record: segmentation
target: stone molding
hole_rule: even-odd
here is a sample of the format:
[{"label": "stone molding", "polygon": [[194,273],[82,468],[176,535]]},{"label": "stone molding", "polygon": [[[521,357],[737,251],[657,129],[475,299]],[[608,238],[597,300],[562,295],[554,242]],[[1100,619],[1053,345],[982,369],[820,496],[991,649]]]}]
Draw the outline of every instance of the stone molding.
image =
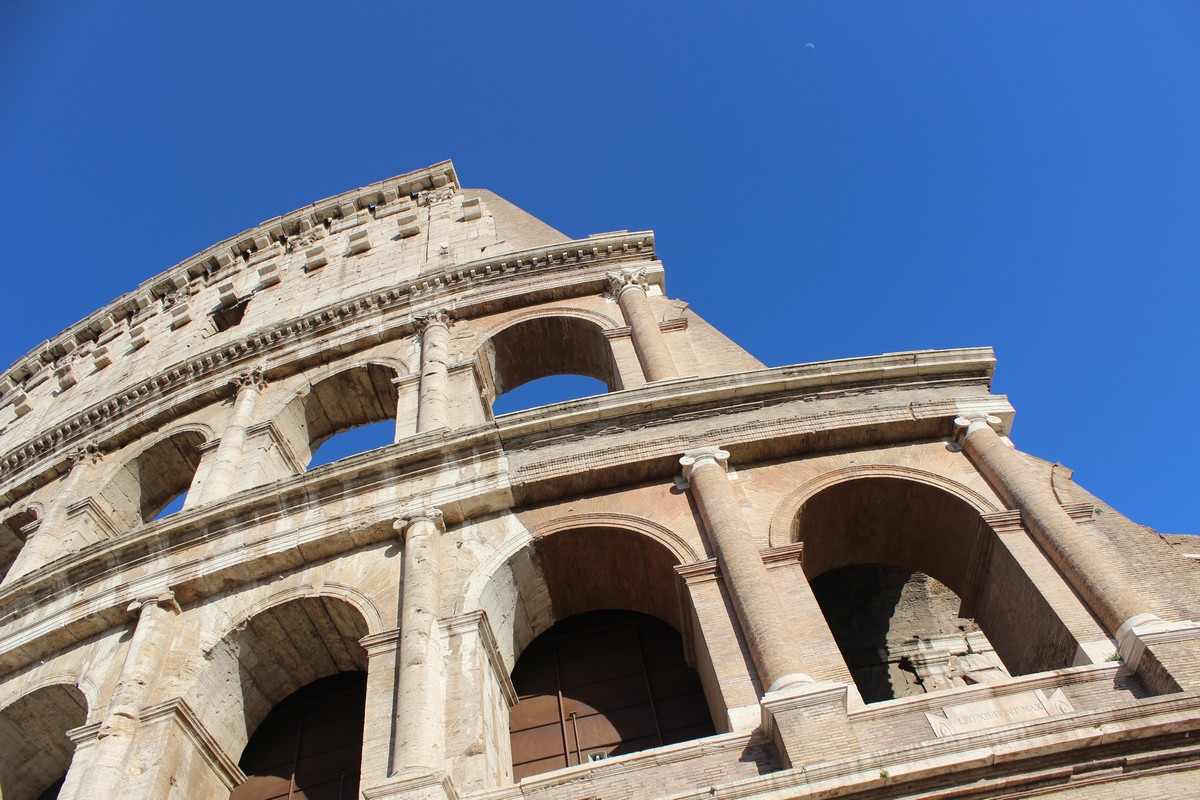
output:
[{"label": "stone molding", "polygon": [[446,800],[458,800],[458,795],[448,774],[443,772],[421,773],[410,775],[402,775],[388,779],[385,783],[370,787],[361,788],[360,791],[365,800],[406,800],[420,798],[420,800],[429,800],[434,797]]},{"label": "stone molding", "polygon": [[[205,377],[270,352],[276,353],[274,372],[285,375],[292,359],[282,358],[277,351],[288,342],[315,339],[332,330],[341,329],[354,320],[410,307],[417,297],[447,289],[459,290],[525,279],[534,275],[598,262],[653,258],[653,233],[646,232],[609,236],[613,241],[587,240],[590,247],[564,248],[563,244],[532,249],[465,264],[451,271],[431,273],[408,287],[396,287],[364,294],[254,332],[246,338],[196,356],[117,393],[0,455],[0,478],[8,479],[44,462],[46,458],[88,431],[100,429],[155,401],[194,385]],[[356,333],[355,339],[365,347],[379,343],[379,329],[373,327]],[[567,283],[584,291],[596,280],[596,276],[571,272]],[[408,323],[390,327],[397,337],[412,327],[411,313]],[[457,312],[462,317],[470,308],[460,307]]]}]

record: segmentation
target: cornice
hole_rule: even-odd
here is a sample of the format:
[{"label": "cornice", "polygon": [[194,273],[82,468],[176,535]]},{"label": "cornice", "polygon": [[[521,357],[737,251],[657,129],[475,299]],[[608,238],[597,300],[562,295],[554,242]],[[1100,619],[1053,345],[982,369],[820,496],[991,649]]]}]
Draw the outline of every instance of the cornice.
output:
[{"label": "cornice", "polygon": [[[347,324],[389,313],[410,314],[423,310],[426,302],[436,297],[441,304],[453,304],[460,319],[490,312],[495,298],[478,298],[478,302],[447,296],[519,283],[530,277],[545,278],[585,266],[587,271],[547,285],[559,289],[574,284],[579,291],[589,291],[604,286],[604,269],[614,263],[654,259],[654,233],[645,231],[602,236],[482,259],[447,270],[431,271],[402,286],[369,292],[256,331],[241,340],[201,353],[185,362],[177,363],[150,377],[107,398],[43,431],[0,456],[0,481],[4,481],[2,492],[11,491],[10,482],[46,463],[67,446],[180,391],[232,369],[262,361],[269,353],[272,363],[271,378],[287,373],[286,348],[294,352],[311,340],[336,331],[345,331]],[[369,329],[350,333],[364,348],[378,343],[381,333],[375,325]],[[216,398],[231,394],[232,388],[222,382],[206,387]],[[411,318],[388,329],[394,339],[411,330]],[[529,298],[537,292],[522,291],[521,296]],[[352,344],[341,349],[343,353],[355,350]]]}]

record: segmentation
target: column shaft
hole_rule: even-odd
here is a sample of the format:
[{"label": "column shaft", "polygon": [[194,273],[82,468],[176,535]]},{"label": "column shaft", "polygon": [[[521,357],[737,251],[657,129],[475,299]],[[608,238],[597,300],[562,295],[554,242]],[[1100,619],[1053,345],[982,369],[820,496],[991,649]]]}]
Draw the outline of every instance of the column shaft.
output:
[{"label": "column shaft", "polygon": [[230,493],[239,469],[244,451],[248,428],[253,423],[255,407],[265,385],[261,371],[257,370],[237,378],[238,388],[230,418],[222,434],[210,469],[195,498],[189,495],[184,506],[189,507],[225,497]]},{"label": "column shaft", "polygon": [[421,372],[417,430],[421,432],[447,427],[449,423],[449,387],[448,368],[450,355],[449,350],[449,318],[447,312],[438,312],[421,318],[419,322],[423,326],[421,345]]},{"label": "column shaft", "polygon": [[781,601],[774,589],[761,555],[745,522],[737,498],[730,485],[726,469],[718,460],[729,455],[712,447],[699,451],[691,451],[682,458],[690,486],[719,562],[720,568],[764,689],[769,692],[791,683],[810,680],[794,632],[801,624]]},{"label": "column shaft", "polygon": [[1061,507],[1044,479],[1037,475],[1015,450],[1006,444],[986,420],[959,418],[958,424],[967,428],[962,444],[964,452],[1010,507],[1020,510],[1028,531],[1108,630],[1115,635],[1124,622],[1148,609],[1138,594],[1112,567],[1104,553],[1094,546]]},{"label": "column shaft", "polygon": [[645,377],[648,382],[678,377],[678,372],[672,358],[664,336],[654,316],[645,287],[645,268],[608,274],[612,293],[617,297],[623,315],[631,330],[633,344]]},{"label": "column shaft", "polygon": [[398,663],[399,674],[392,773],[415,768],[442,770],[444,757],[444,668],[438,620],[441,602],[440,552],[441,511],[429,509],[412,519],[396,523],[404,528],[403,583],[401,606],[401,629]]},{"label": "column shaft", "polygon": [[29,537],[22,547],[0,586],[10,583],[56,557],[59,544],[66,524],[68,508],[79,500],[79,487],[89,469],[87,465],[101,460],[99,453],[94,446],[81,447],[71,454],[68,472],[36,530]]}]

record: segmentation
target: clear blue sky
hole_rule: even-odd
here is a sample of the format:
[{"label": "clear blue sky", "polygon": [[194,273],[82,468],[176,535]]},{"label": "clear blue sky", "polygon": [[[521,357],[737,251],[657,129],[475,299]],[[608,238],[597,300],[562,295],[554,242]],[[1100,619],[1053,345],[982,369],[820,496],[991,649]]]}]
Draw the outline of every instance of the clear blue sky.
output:
[{"label": "clear blue sky", "polygon": [[769,365],[924,348],[993,345],[1000,357],[994,386],[1018,408],[1013,438],[1025,451],[1072,466],[1078,480],[1135,519],[1167,532],[1197,532],[1197,301],[1200,224],[1200,3],[805,3],[717,5],[685,3],[123,3],[8,0],[0,5],[0,206],[4,308],[0,359],[5,365],[106,302],[220,239],[320,198],[451,157],[465,185],[491,188],[572,236],[623,228],[656,230],[669,290]]}]

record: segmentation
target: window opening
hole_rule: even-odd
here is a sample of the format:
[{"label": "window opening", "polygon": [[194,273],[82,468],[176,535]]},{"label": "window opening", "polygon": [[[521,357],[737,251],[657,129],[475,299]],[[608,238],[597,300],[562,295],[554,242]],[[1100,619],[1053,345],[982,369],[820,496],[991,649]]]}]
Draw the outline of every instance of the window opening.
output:
[{"label": "window opening", "polygon": [[493,414],[499,415],[606,393],[609,389],[604,382],[588,376],[573,374],[560,374],[533,380],[499,396],[493,404]]},{"label": "window opening", "polygon": [[219,332],[224,331],[241,323],[243,319],[250,300],[248,298],[228,307],[220,309],[212,314],[212,318],[216,329]]},{"label": "window opening", "polygon": [[332,436],[319,445],[308,466],[310,470],[348,457],[392,444],[395,434],[395,424],[391,419],[355,427]]},{"label": "window opening", "polygon": [[177,513],[182,510],[188,493],[184,492],[177,495],[171,500],[156,514],[151,519],[151,521],[161,519]]}]

